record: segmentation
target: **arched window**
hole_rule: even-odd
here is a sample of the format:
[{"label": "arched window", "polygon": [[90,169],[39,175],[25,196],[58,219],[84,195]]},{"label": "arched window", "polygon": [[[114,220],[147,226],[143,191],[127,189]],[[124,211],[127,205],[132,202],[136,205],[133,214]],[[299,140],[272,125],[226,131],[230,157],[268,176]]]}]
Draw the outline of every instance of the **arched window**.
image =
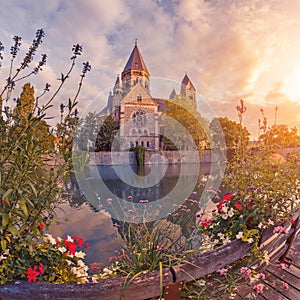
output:
[{"label": "arched window", "polygon": [[144,141],[142,141],[141,144],[142,147],[144,147]]},{"label": "arched window", "polygon": [[142,101],[142,98],[141,94],[137,94],[137,99],[138,101]]},{"label": "arched window", "polygon": [[137,140],[135,143],[137,147],[139,143],[138,142]]},{"label": "arched window", "polygon": [[150,146],[150,142],[148,140],[146,144],[147,146],[148,149]]}]

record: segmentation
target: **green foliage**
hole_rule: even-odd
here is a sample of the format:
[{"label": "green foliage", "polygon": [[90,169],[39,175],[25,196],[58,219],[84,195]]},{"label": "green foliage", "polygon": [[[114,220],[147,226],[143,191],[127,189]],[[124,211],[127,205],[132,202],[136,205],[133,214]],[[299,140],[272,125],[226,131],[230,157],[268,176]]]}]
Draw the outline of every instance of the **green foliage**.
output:
[{"label": "green foliage", "polygon": [[237,149],[240,145],[240,141],[243,148],[245,149],[249,141],[250,134],[246,128],[239,124],[234,121],[230,120],[226,117],[220,117],[212,120],[210,125],[210,129],[214,132],[213,137],[214,144],[218,146],[218,142],[223,139],[221,138],[224,136],[226,144],[227,149]]},{"label": "green foliage", "polygon": [[[50,87],[47,83],[43,93],[36,97],[34,93],[34,89],[29,82],[23,86],[23,90],[15,106],[10,98],[13,90],[18,82],[32,75],[36,75],[45,63],[46,56],[43,55],[43,59],[33,71],[26,75],[22,74],[34,59],[34,55],[41,42],[44,33],[41,28],[37,33],[37,37],[26,54],[21,65],[14,70],[14,62],[20,46],[20,37],[14,37],[15,44],[11,50],[12,58],[8,77],[0,95],[1,112],[0,119],[0,240],[1,247],[0,271],[0,279],[2,283],[17,277],[23,278],[25,269],[34,262],[44,261],[46,269],[60,266],[64,267],[67,261],[60,257],[58,252],[54,253],[51,249],[39,242],[42,236],[43,229],[48,227],[54,220],[54,210],[60,201],[62,192],[61,188],[69,172],[68,165],[64,164],[55,167],[51,166],[55,155],[53,144],[53,137],[49,131],[49,126],[46,122],[46,114],[56,96],[73,69],[77,56],[81,53],[79,45],[74,45],[70,69],[58,88],[48,100],[40,107],[40,98],[48,92]],[[86,72],[86,64],[84,64],[79,86],[73,101],[69,100],[69,113],[66,118],[70,117],[74,108],[77,104],[76,99],[81,88],[82,82]],[[61,125],[60,137],[70,134],[69,139],[73,138],[70,127]],[[48,281],[67,280],[68,276],[73,280],[70,274],[61,269],[62,275],[61,279],[47,277]],[[3,103],[9,102],[10,106],[3,107]],[[5,253],[9,253],[7,257],[3,258]],[[63,124],[69,124],[67,119]]]},{"label": "green foliage", "polygon": [[110,115],[106,117],[102,117],[101,124],[100,128],[98,132],[95,144],[95,151],[111,151],[112,146],[117,130],[118,126],[118,122],[114,119],[112,115]]},{"label": "green foliage", "polygon": [[281,124],[279,125],[274,125],[269,129],[264,132],[259,138],[259,139],[265,146],[269,146],[270,147],[274,150],[278,149],[282,149],[290,147],[296,147],[300,145],[300,137],[298,133],[297,134],[297,129],[296,127],[290,128],[286,125],[285,124]]},{"label": "green foliage", "polygon": [[[189,99],[182,96],[177,96],[171,101],[166,102],[167,108],[164,113],[167,117],[172,118],[170,122],[168,118],[165,125],[163,132],[164,138],[163,142],[167,150],[183,150],[188,149],[192,147],[191,142],[191,138],[195,144],[195,145],[198,150],[204,149],[210,147],[209,141],[206,133],[210,131],[208,123],[200,114],[194,107],[191,103]],[[187,136],[186,131],[189,133],[190,137]],[[168,137],[172,137],[171,141]]]},{"label": "green foliage", "polygon": [[131,152],[132,150],[135,154],[136,162],[138,166],[143,166],[144,164],[145,154],[146,148],[143,147],[139,145],[137,145],[137,146],[130,149]]}]

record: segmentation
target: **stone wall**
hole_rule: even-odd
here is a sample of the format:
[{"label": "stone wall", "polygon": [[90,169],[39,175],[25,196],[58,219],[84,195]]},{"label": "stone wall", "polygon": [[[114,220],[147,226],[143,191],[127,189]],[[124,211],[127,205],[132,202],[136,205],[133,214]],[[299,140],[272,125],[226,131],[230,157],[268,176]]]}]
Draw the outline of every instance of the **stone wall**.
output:
[{"label": "stone wall", "polygon": [[[215,162],[220,160],[218,155],[214,154],[210,151],[206,150],[200,153],[190,150],[189,150],[179,152],[175,151],[149,151],[145,152],[145,165],[158,164],[180,164],[182,163],[187,164],[191,164],[199,162],[208,162],[206,163]],[[89,157],[89,165],[119,165],[136,164],[135,155],[133,152],[90,152]]]}]

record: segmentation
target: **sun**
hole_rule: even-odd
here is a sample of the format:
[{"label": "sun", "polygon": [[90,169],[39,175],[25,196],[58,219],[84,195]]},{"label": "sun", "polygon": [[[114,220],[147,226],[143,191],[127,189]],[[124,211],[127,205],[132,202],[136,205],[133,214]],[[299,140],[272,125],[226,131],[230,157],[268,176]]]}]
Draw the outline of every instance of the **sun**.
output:
[{"label": "sun", "polygon": [[300,65],[298,66],[297,66],[291,74],[284,79],[283,83],[282,90],[291,100],[300,102]]}]

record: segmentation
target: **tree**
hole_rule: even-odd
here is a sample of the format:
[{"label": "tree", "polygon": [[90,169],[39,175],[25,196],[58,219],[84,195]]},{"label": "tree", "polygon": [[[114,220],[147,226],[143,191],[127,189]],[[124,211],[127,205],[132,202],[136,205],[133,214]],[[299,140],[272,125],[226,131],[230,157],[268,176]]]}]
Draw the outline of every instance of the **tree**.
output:
[{"label": "tree", "polygon": [[260,141],[263,142],[264,145],[282,149],[285,148],[291,147],[295,147],[300,145],[300,137],[297,131],[297,127],[290,128],[286,125],[283,124],[279,125],[275,125],[275,124],[259,137]]},{"label": "tree", "polygon": [[15,120],[15,125],[14,127],[16,135],[20,133],[21,128],[25,128],[28,134],[31,134],[31,137],[39,144],[39,148],[45,149],[43,151],[48,152],[54,149],[54,136],[50,132],[50,127],[39,115],[35,116],[34,115],[36,109],[35,104],[34,87],[30,83],[26,83],[23,87],[23,90],[20,96],[21,97],[17,99],[17,103],[13,113]]},{"label": "tree", "polygon": [[[163,116],[166,116],[165,121],[165,125],[163,128],[163,142],[166,149],[174,150],[177,148],[178,150],[191,149],[192,145],[190,144],[193,142],[199,150],[209,147],[209,143],[208,138],[206,133],[210,131],[208,123],[200,114],[194,107],[188,98],[178,95],[173,99],[166,102],[167,107],[163,112]],[[190,136],[186,134],[188,132]]]},{"label": "tree", "polygon": [[226,142],[226,145],[227,149],[235,149],[240,145],[245,148],[249,142],[249,138],[250,134],[247,129],[246,127],[242,127],[242,125],[237,123],[234,121],[230,120],[226,117],[218,117],[220,118],[215,118],[211,121],[210,128],[213,132],[214,130],[213,139],[215,145],[218,145],[218,143],[222,137],[224,137]]},{"label": "tree", "polygon": [[111,151],[112,145],[114,141],[117,132],[118,126],[118,122],[110,115],[106,117],[103,117],[101,126],[99,132],[98,132],[95,144],[95,151]]}]

